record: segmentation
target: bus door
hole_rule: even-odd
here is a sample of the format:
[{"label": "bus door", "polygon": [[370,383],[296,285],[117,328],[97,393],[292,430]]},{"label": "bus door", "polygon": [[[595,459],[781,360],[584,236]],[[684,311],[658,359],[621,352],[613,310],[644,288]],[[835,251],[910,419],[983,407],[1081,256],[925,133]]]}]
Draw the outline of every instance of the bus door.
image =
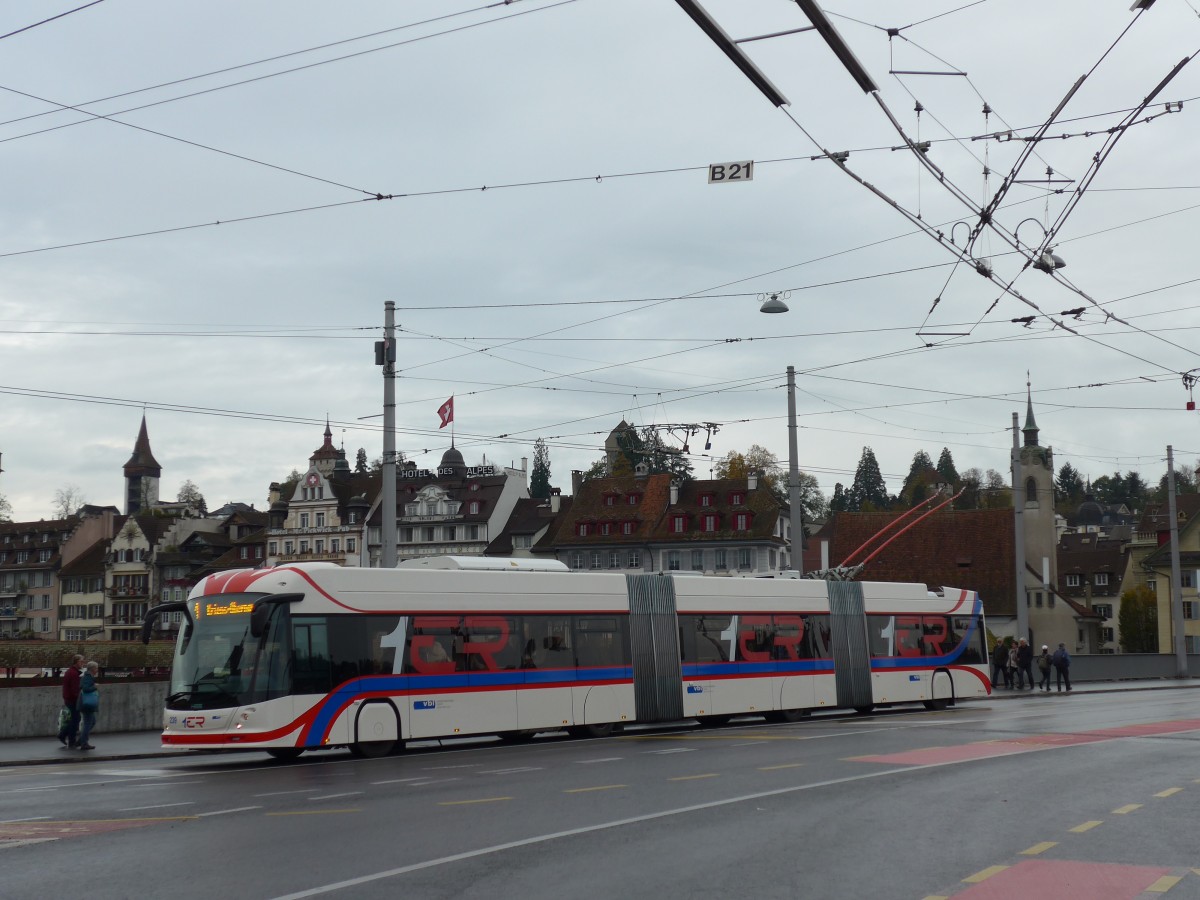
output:
[{"label": "bus door", "polygon": [[801,614],[777,614],[773,616],[774,629],[772,654],[777,667],[772,686],[772,698],[778,710],[794,710],[809,709],[816,706],[815,693],[815,681],[812,671],[803,665],[812,659],[811,644],[807,629],[807,618]]},{"label": "bus door", "polygon": [[735,674],[730,678],[723,679],[716,687],[717,702],[714,707],[718,714],[763,713],[776,708],[777,690],[775,686],[775,626],[771,614],[752,614],[734,615],[731,628],[735,636]]},{"label": "bus door", "polygon": [[575,651],[570,617],[563,615],[524,615],[519,617],[520,651],[520,666],[524,685],[516,694],[516,729],[524,731],[555,730],[574,724],[573,689],[576,679]]}]

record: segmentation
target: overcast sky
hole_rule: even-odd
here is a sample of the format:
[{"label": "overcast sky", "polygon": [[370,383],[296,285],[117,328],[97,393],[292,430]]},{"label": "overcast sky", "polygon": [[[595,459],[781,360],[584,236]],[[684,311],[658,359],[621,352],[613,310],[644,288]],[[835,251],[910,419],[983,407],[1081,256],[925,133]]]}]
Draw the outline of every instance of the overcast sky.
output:
[{"label": "overcast sky", "polygon": [[[372,359],[388,300],[398,305],[398,448],[420,464],[436,465],[450,440],[435,411],[454,394],[456,442],[467,460],[519,465],[539,436],[549,443],[553,483],[570,490],[570,470],[590,466],[614,424],[717,423],[712,458],[759,443],[787,461],[786,366],[798,369],[799,464],[830,494],[836,481],[849,484],[864,444],[873,447],[890,490],[897,492],[915,452],[949,447],[959,468],[1007,469],[1012,412],[1024,413],[1027,370],[1042,440],[1088,477],[1136,468],[1153,484],[1165,469],[1165,446],[1192,465],[1200,449],[1183,375],[1197,368],[1200,60],[1182,68],[1129,129],[1109,134],[1182,60],[1200,48],[1200,17],[1190,0],[1161,0],[1139,17],[1125,0],[826,0],[825,11],[877,85],[882,105],[861,89],[815,31],[740,45],[791,103],[777,110],[672,0],[522,0],[506,3],[108,0],[18,33],[8,34],[84,3],[13,0],[0,11],[0,454],[0,487],[18,521],[50,517],[56,489],[76,485],[89,503],[122,505],[122,471],[145,413],[166,499],[190,478],[213,508],[233,499],[265,507],[268,484],[307,464],[329,417],[337,444],[381,455],[382,378]],[[735,39],[794,29],[809,23],[788,0],[706,0],[706,9]],[[1064,281],[1028,268],[1006,237],[1037,248],[1049,226]],[[756,160],[752,182],[707,184],[709,163]],[[1026,157],[986,228],[960,253],[1023,153]],[[1088,76],[1033,150],[1027,141],[1083,75]],[[888,198],[877,196],[819,154],[850,150],[846,166]],[[924,172],[883,108],[913,140],[931,141]],[[760,315],[761,294],[786,293],[789,314]],[[707,478],[712,460],[696,455],[695,474]]]}]

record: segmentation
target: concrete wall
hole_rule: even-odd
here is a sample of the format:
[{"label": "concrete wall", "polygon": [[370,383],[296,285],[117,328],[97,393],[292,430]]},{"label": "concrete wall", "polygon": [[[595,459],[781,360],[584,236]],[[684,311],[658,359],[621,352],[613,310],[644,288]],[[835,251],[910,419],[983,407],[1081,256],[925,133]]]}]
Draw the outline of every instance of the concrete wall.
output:
[{"label": "concrete wall", "polygon": [[[140,682],[128,683],[100,681],[100,706],[94,733],[160,730],[162,726],[163,705],[168,691],[168,682]],[[0,689],[0,738],[51,737],[57,733],[57,716],[62,705],[61,686],[13,687]]]}]

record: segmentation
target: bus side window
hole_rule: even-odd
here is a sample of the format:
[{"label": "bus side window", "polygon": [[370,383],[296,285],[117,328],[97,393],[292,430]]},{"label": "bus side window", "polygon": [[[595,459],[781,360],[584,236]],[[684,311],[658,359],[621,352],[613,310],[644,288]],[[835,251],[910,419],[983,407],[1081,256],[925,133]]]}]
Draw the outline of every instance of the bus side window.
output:
[{"label": "bus side window", "polygon": [[513,633],[512,622],[509,618],[501,616],[466,616],[465,621],[465,639],[463,650],[469,671],[492,671],[517,668],[520,661],[520,648]]},{"label": "bus side window", "polygon": [[925,655],[936,656],[943,655],[953,648],[956,642],[952,640],[949,631],[947,618],[943,616],[924,616],[924,628],[923,645],[925,649]]},{"label": "bus side window", "polygon": [[[575,668],[575,660],[571,642],[571,623],[569,617],[549,615],[532,615],[524,617],[524,622],[528,635],[526,642],[526,649],[531,649],[530,657],[531,667],[541,669]],[[533,646],[529,647],[531,641]]]},{"label": "bus side window", "polygon": [[298,694],[326,694],[331,688],[331,670],[328,646],[327,628],[324,619],[293,617],[293,628],[294,666],[293,673],[294,692]]},{"label": "bus side window", "polygon": [[456,660],[462,660],[460,616],[415,616],[413,627],[413,635],[408,642],[405,672],[421,674],[448,674],[456,671]]},{"label": "bus side window", "polygon": [[867,615],[867,629],[870,652],[872,657],[889,657],[893,656],[894,621],[892,616],[886,615]]},{"label": "bus side window", "polygon": [[806,617],[806,632],[812,659],[832,659],[832,639],[830,618],[828,614],[813,614]]},{"label": "bus side window", "polygon": [[765,662],[770,660],[774,636],[772,617],[768,615],[742,615],[740,619],[737,647],[738,661],[757,662]]},{"label": "bus side window", "polygon": [[774,615],[774,658],[781,660],[798,660],[808,658],[805,646],[805,625],[803,617],[799,615]]},{"label": "bus side window", "polygon": [[961,655],[957,661],[966,664],[980,664],[985,660],[984,638],[985,633],[982,627],[982,620],[976,621],[976,627],[972,630],[972,619],[968,617],[953,616],[951,620],[952,631],[947,645],[951,648],[956,648],[965,638],[969,634],[973,635],[971,642],[963,646]]},{"label": "bus side window", "polygon": [[922,621],[921,616],[896,616],[895,621],[895,652],[898,657],[915,657],[925,655],[936,655],[927,650],[927,644],[923,642]]},{"label": "bus side window", "polygon": [[731,615],[719,615],[705,614],[680,616],[681,631],[687,631],[689,640],[685,640],[683,644],[689,655],[687,661],[704,663],[729,662],[730,641],[728,634],[732,619]]}]

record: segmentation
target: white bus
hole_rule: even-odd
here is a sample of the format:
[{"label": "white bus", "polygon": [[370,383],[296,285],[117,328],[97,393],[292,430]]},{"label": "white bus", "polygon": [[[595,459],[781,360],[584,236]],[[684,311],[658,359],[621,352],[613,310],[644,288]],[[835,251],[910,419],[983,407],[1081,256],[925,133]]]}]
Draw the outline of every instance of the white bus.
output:
[{"label": "white bus", "polygon": [[936,594],[919,584],[569,572],[561,564],[514,560],[446,559],[387,570],[317,563],[219,573],[197,583],[186,602],[164,604],[148,611],[144,635],[163,612],[184,611],[164,715],[163,746],[259,748],[285,759],[309,749],[345,747],[368,757],[388,753],[409,740],[490,733],[512,740],[551,730],[601,736],[624,724],[695,719],[716,724],[744,714],[792,721],[814,710],[922,702],[930,709],[991,692],[981,599],[973,591],[947,588]]}]

